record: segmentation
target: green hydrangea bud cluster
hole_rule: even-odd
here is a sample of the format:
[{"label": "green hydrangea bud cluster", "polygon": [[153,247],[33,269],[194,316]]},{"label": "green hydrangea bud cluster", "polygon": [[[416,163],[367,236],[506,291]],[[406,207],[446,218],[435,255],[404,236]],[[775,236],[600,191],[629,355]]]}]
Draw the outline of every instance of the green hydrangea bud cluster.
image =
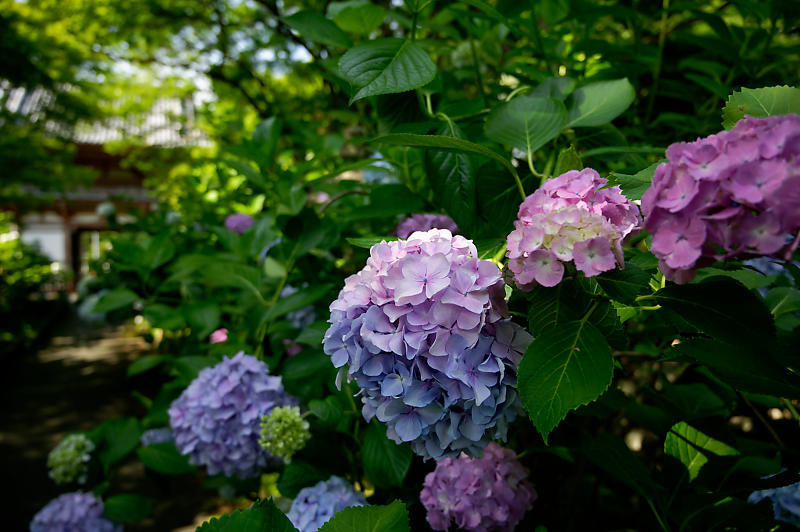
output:
[{"label": "green hydrangea bud cluster", "polygon": [[91,453],[96,446],[83,434],[73,434],[65,437],[48,455],[47,464],[49,470],[49,476],[58,484],[73,482],[85,483],[88,472],[88,463],[91,458]]},{"label": "green hydrangea bud cluster", "polygon": [[259,441],[260,446],[273,456],[278,457],[288,463],[294,454],[303,448],[310,438],[309,423],[304,420],[298,407],[283,406],[273,408],[268,415],[261,416],[261,437]]}]

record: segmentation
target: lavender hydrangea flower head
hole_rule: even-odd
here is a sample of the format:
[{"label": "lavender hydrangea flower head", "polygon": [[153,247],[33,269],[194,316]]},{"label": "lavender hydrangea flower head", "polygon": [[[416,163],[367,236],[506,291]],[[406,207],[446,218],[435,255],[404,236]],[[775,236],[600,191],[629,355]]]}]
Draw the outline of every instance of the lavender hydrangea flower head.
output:
[{"label": "lavender hydrangea flower head", "polygon": [[229,230],[237,233],[242,234],[248,231],[255,221],[253,217],[242,213],[235,213],[227,216],[225,220],[225,227]]},{"label": "lavender hydrangea flower head", "polygon": [[766,498],[772,501],[775,520],[788,523],[796,527],[800,527],[800,483],[794,484],[774,489],[761,490],[753,492],[746,500],[750,503],[757,503]]},{"label": "lavender hydrangea flower head", "polygon": [[88,463],[91,458],[91,453],[96,446],[83,434],[72,434],[67,436],[48,454],[47,465],[49,469],[49,476],[58,484],[73,482],[85,484],[88,472]]},{"label": "lavender hydrangea flower head", "polygon": [[542,187],[526,198],[520,207],[514,229],[507,238],[508,267],[517,286],[523,290],[529,290],[539,284],[550,287],[559,283],[563,277],[565,262],[573,261],[576,267],[589,278],[616,267],[624,267],[622,240],[642,225],[638,207],[622,195],[619,187],[603,188],[608,181],[590,167],[580,171],[572,170],[544,182]]},{"label": "lavender hydrangea flower head", "polygon": [[35,515],[30,525],[30,532],[57,532],[61,531],[80,532],[122,532],[123,527],[108,520],[104,517],[102,500],[92,494],[79,491],[77,492],[63,494],[52,500]]},{"label": "lavender hydrangea flower head", "polygon": [[225,357],[223,361],[211,368],[204,368],[168,410],[176,445],[181,453],[189,456],[189,463],[206,466],[209,474],[223,473],[227,476],[251,477],[256,475],[267,462],[268,454],[259,446],[260,418],[277,406],[293,404],[297,401],[284,392],[280,377],[269,375],[267,365],[252,356],[240,352],[232,358]]},{"label": "lavender hydrangea flower head", "polygon": [[301,532],[315,532],[338,512],[346,507],[355,506],[363,506],[367,504],[363,494],[355,490],[350,484],[340,477],[333,476],[326,481],[321,481],[313,486],[302,489],[294,500],[287,516],[294,526]]},{"label": "lavender hydrangea flower head", "polygon": [[448,216],[439,214],[413,214],[410,216],[400,221],[392,233],[398,237],[404,239],[408,238],[413,233],[419,231],[427,231],[431,229],[446,229],[455,234],[459,233],[459,229],[455,222]]},{"label": "lavender hydrangea flower head", "polygon": [[140,444],[143,446],[147,446],[174,441],[173,434],[170,428],[164,427],[160,428],[157,428],[145,430],[140,437]]},{"label": "lavender hydrangea flower head", "polygon": [[482,458],[470,458],[463,454],[457,458],[447,458],[438,462],[434,471],[426,476],[421,494],[421,500],[427,511],[427,519],[433,530],[448,530],[453,520],[459,528],[472,532],[512,531],[538,496],[527,478],[527,473],[512,450],[503,448],[492,442],[486,447]]},{"label": "lavender hydrangea flower head", "polygon": [[362,413],[368,421],[374,417],[387,424],[387,436],[397,442],[409,442],[416,453],[424,457],[456,456],[460,451],[476,454],[493,438],[505,438],[508,424],[515,419],[520,407],[516,389],[516,369],[522,354],[532,338],[518,326],[501,319],[506,310],[501,272],[493,262],[477,259],[477,250],[471,241],[443,229],[414,233],[405,241],[382,242],[373,246],[365,268],[345,281],[345,286],[331,305],[330,327],[325,335],[324,350],[339,370],[338,383],[345,374],[361,388]]},{"label": "lavender hydrangea flower head", "polygon": [[659,259],[661,269],[668,278],[677,282],[687,282],[694,277],[696,269],[720,260],[761,256],[782,257],[788,261],[800,241],[800,117],[795,114],[762,118],[745,117],[734,128],[688,143],[674,143],[666,150],[667,160],[656,169],[651,186],[642,198],[642,210],[646,218],[645,226],[653,236],[651,250]]}]

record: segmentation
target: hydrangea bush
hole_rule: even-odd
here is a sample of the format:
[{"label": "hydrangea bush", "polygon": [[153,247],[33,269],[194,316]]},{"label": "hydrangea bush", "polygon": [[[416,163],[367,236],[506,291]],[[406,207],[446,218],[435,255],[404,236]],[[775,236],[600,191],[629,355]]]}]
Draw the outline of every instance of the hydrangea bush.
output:
[{"label": "hydrangea bush", "polygon": [[366,265],[359,273],[348,278],[338,297],[331,305],[330,327],[325,335],[324,349],[339,372],[339,380],[345,374],[362,388],[363,415],[368,421],[374,417],[387,424],[387,436],[397,442],[411,442],[415,452],[421,456],[438,458],[463,451],[474,453],[494,438],[505,438],[508,424],[516,418],[520,406],[515,388],[515,369],[531,337],[525,331],[502,317],[506,310],[500,270],[492,262],[478,259],[472,242],[447,230],[434,229],[412,234],[408,240],[375,244]]},{"label": "hydrangea bush", "polygon": [[315,532],[338,512],[347,507],[356,506],[363,506],[367,504],[364,495],[354,489],[352,485],[340,477],[332,476],[328,480],[319,482],[313,486],[302,489],[293,500],[290,510],[287,515],[293,525],[301,532]]},{"label": "hydrangea bush", "polygon": [[646,228],[653,236],[651,250],[659,259],[659,267],[670,280],[684,283],[693,278],[698,267],[709,265],[715,261],[762,256],[790,259],[800,240],[800,115],[786,115],[763,118],[746,117],[733,128],[689,143],[674,143],[666,150],[667,160],[656,169],[651,186],[642,198],[642,208],[646,218]]},{"label": "hydrangea bush", "polygon": [[280,377],[270,375],[267,365],[252,356],[241,352],[231,358],[226,357],[214,367],[201,370],[197,377],[171,406],[168,411],[175,442],[181,453],[189,456],[190,463],[205,466],[210,474],[222,473],[227,476],[251,477],[257,475],[267,462],[268,455],[259,444],[259,420],[274,408],[296,402],[284,391]]},{"label": "hydrangea bush", "polygon": [[50,478],[58,484],[73,482],[82,484],[86,482],[91,454],[95,447],[93,443],[83,434],[72,434],[67,436],[48,454],[47,463]]},{"label": "hydrangea bush", "polygon": [[537,497],[536,491],[527,479],[527,472],[517,459],[515,453],[492,442],[484,449],[482,458],[472,458],[463,454],[456,458],[446,458],[438,462],[434,471],[427,474],[420,498],[427,511],[427,521],[434,530],[449,530],[453,523],[461,529],[472,532],[486,532],[506,530],[513,530]]},{"label": "hydrangea bush", "polygon": [[35,515],[30,524],[30,532],[122,532],[123,527],[105,518],[102,500],[92,494],[79,491],[60,495],[51,501]]}]

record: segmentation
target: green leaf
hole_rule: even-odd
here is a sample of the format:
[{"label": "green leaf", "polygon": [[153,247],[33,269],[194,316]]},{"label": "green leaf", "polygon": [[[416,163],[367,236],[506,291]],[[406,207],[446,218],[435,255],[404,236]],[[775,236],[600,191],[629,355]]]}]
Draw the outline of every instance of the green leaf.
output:
[{"label": "green leaf", "polygon": [[172,239],[173,237],[168,233],[162,233],[151,238],[148,242],[144,250],[144,254],[141,260],[149,269],[153,270],[169,261],[175,255],[176,249]]},{"label": "green leaf", "polygon": [[95,313],[107,313],[127,306],[140,299],[138,295],[130,290],[123,288],[115,288],[102,295],[97,302],[92,310]]},{"label": "green leaf", "polygon": [[581,445],[581,451],[586,458],[600,468],[645,496],[649,496],[658,489],[658,485],[653,479],[649,468],[635,456],[620,437],[612,434],[603,433],[589,439]]},{"label": "green leaf", "polygon": [[171,307],[167,305],[159,303],[148,303],[143,312],[144,317],[155,327],[167,330],[177,330],[185,327],[185,321],[179,309]]},{"label": "green leaf", "polygon": [[387,242],[392,241],[398,240],[398,237],[388,236],[369,236],[365,237],[360,237],[346,238],[347,242],[357,247],[362,248],[369,249],[375,244],[385,241]]},{"label": "green leaf", "polygon": [[305,350],[299,354],[292,357],[285,361],[281,373],[285,380],[292,380],[303,379],[322,372],[331,370],[332,367],[329,356],[324,354],[321,350]]},{"label": "green leaf", "polygon": [[653,302],[678,314],[702,332],[718,339],[733,344],[745,343],[761,347],[773,337],[774,333],[771,314],[757,296],[736,280],[716,275],[700,283],[668,286],[653,294]]},{"label": "green leaf", "polygon": [[348,48],[353,45],[352,41],[346,33],[338,26],[319,12],[312,10],[303,10],[281,19],[304,38],[327,45],[343,48]]},{"label": "green leaf", "polygon": [[800,88],[785,86],[774,86],[755,89],[743,88],[730,94],[722,112],[722,124],[725,129],[732,129],[738,121],[746,115],[762,118],[771,116],[795,113],[800,114]]},{"label": "green leaf", "polygon": [[709,455],[726,456],[732,456],[740,454],[736,449],[707,435],[683,421],[672,426],[665,439],[664,450],[666,454],[680,460],[688,470],[690,483],[697,477],[701,469],[709,460]]},{"label": "green leaf", "polygon": [[222,159],[223,162],[235,170],[240,175],[246,178],[251,183],[257,186],[264,191],[269,191],[270,187],[261,172],[248,163],[231,159]]},{"label": "green leaf", "polygon": [[[282,127],[282,123],[277,117],[270,117],[259,123],[254,130],[252,137],[252,143],[258,156],[257,162],[262,168],[269,166],[276,149],[279,138],[280,139]],[[259,178],[263,183],[263,179],[259,172]]]},{"label": "green leaf", "polygon": [[349,507],[340,511],[320,528],[318,532],[410,532],[409,519],[405,504],[399,501],[395,501],[388,505],[380,506]]},{"label": "green leaf", "polygon": [[427,53],[414,43],[400,39],[386,38],[367,42],[356,46],[344,54],[339,62],[340,73],[357,91],[351,99],[350,104],[365,97],[384,94],[399,93],[422,87],[435,78],[436,67]]},{"label": "green leaf", "polygon": [[325,480],[329,479],[329,474],[323,472],[317,467],[301,460],[293,459],[291,463],[287,464],[284,468],[277,486],[280,493],[283,497],[295,498],[300,490],[304,488]]},{"label": "green leaf", "polygon": [[[468,153],[448,151],[427,151],[425,155],[425,166],[427,176],[434,193],[435,201],[442,206],[465,234],[471,233],[475,225],[477,205],[476,186],[476,166]],[[464,136],[456,124],[451,123],[441,132],[442,136],[459,139]]]},{"label": "green leaf", "polygon": [[538,85],[534,90],[529,93],[530,95],[545,98],[555,98],[563,102],[574,89],[576,84],[575,80],[567,77],[560,76],[547,79]]},{"label": "green leaf", "polygon": [[560,151],[557,158],[555,168],[552,175],[555,176],[559,176],[564,173],[571,170],[582,170],[584,166],[580,156],[574,146],[570,145],[569,147],[563,148]]},{"label": "green leaf", "polygon": [[162,355],[143,355],[130,364],[127,370],[127,376],[130,377],[143,373],[161,364],[169,359],[169,357]]},{"label": "green leaf", "polygon": [[297,292],[281,299],[274,304],[264,315],[260,321],[263,323],[274,320],[289,313],[307,306],[313,303],[323,297],[332,289],[333,284],[328,283],[317,285],[301,289]]},{"label": "green leaf", "polygon": [[487,116],[485,127],[485,133],[488,138],[505,145],[514,147],[527,153],[532,153],[556,136],[567,124],[567,118],[566,109],[562,101],[552,98],[542,98],[534,96],[519,96],[508,102],[497,105]]},{"label": "green leaf", "polygon": [[644,294],[649,288],[649,282],[651,275],[635,265],[628,263],[623,270],[617,269],[605,272],[594,278],[596,281],[611,298],[626,304],[633,305],[635,301],[636,296]]},{"label": "green leaf", "polygon": [[510,161],[494,151],[479,144],[457,138],[440,135],[428,135],[406,134],[401,133],[399,134],[392,134],[376,138],[370,142],[375,143],[392,144],[424,148],[433,148],[441,150],[451,150],[472,153],[486,157],[501,163],[505,167],[514,175],[517,173]]},{"label": "green leaf", "polygon": [[800,291],[790,287],[775,287],[770,290],[765,297],[765,301],[771,312],[776,318],[784,314],[797,312],[800,311]]},{"label": "green leaf", "polygon": [[330,395],[323,400],[311,400],[308,404],[309,409],[320,421],[323,425],[334,426],[341,420],[343,413],[342,405],[336,396]]},{"label": "green leaf", "polygon": [[602,81],[591,83],[572,92],[567,102],[567,127],[578,127],[597,126],[606,124],[624,112],[631,104],[635,97],[634,89],[626,77],[616,80]]},{"label": "green leaf", "polygon": [[106,517],[112,521],[119,523],[138,521],[147,517],[153,508],[149,498],[135,494],[120,494],[109,497],[103,501],[103,512]]},{"label": "green leaf", "polygon": [[174,443],[170,442],[164,442],[138,448],[137,453],[143,464],[148,468],[160,473],[176,475],[191,472],[195,469],[188,461],[188,457],[180,454]]},{"label": "green leaf", "polygon": [[402,485],[410,466],[412,458],[412,450],[408,444],[399,444],[387,438],[385,426],[374,421],[367,429],[361,451],[364,470],[368,478],[379,488],[397,487]]},{"label": "green leaf", "polygon": [[108,467],[119,460],[123,458],[139,445],[139,439],[141,435],[141,431],[137,418],[118,418],[105,422],[103,428],[103,444],[99,452],[99,456],[104,466]]},{"label": "green leaf", "polygon": [[297,532],[297,530],[291,523],[286,515],[277,508],[271,499],[261,499],[245,510],[236,510],[229,514],[225,514],[217,518],[212,518],[197,528],[195,532]]},{"label": "green leaf", "polygon": [[533,423],[546,442],[549,434],[568,412],[597,398],[610,384],[613,372],[613,358],[605,338],[593,325],[585,320],[577,320],[561,324],[537,337],[527,349],[519,366],[518,377],[519,394]]},{"label": "green leaf", "polygon": [[311,346],[318,346],[322,344],[325,332],[328,330],[329,324],[323,321],[318,321],[303,329],[295,339],[296,342]]},{"label": "green leaf", "polygon": [[630,200],[640,200],[644,194],[650,187],[652,183],[652,179],[656,169],[664,161],[660,161],[649,166],[633,175],[624,174],[613,172],[609,177],[609,186],[619,185],[624,195]]},{"label": "green leaf", "polygon": [[369,35],[382,24],[388,12],[383,7],[366,1],[356,0],[357,1],[334,2],[328,5],[328,16],[332,17],[336,24],[345,31],[361,35]]},{"label": "green leaf", "polygon": [[221,311],[218,305],[213,302],[201,302],[197,303],[186,304],[181,307],[183,315],[195,334],[199,338],[204,338],[219,326],[221,318]]}]

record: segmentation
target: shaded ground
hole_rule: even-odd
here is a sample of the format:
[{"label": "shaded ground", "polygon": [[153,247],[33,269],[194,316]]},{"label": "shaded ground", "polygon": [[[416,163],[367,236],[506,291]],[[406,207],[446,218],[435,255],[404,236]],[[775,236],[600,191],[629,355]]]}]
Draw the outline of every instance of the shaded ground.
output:
[{"label": "shaded ground", "polygon": [[[91,429],[110,418],[138,414],[126,371],[127,365],[148,347],[140,338],[128,336],[120,328],[93,328],[69,317],[55,330],[49,346],[35,353],[19,353],[4,361],[0,379],[0,467],[2,498],[3,530],[26,530],[33,515],[51,499],[61,493],[75,488],[56,486],[47,475],[46,456],[67,432]],[[125,530],[170,530],[191,525],[202,508],[213,507],[209,491],[200,489],[198,477],[189,475],[177,479],[145,471],[138,460],[131,458],[120,467],[111,483],[110,493],[133,492],[149,496],[154,504],[153,517],[143,522],[127,526]]]}]

